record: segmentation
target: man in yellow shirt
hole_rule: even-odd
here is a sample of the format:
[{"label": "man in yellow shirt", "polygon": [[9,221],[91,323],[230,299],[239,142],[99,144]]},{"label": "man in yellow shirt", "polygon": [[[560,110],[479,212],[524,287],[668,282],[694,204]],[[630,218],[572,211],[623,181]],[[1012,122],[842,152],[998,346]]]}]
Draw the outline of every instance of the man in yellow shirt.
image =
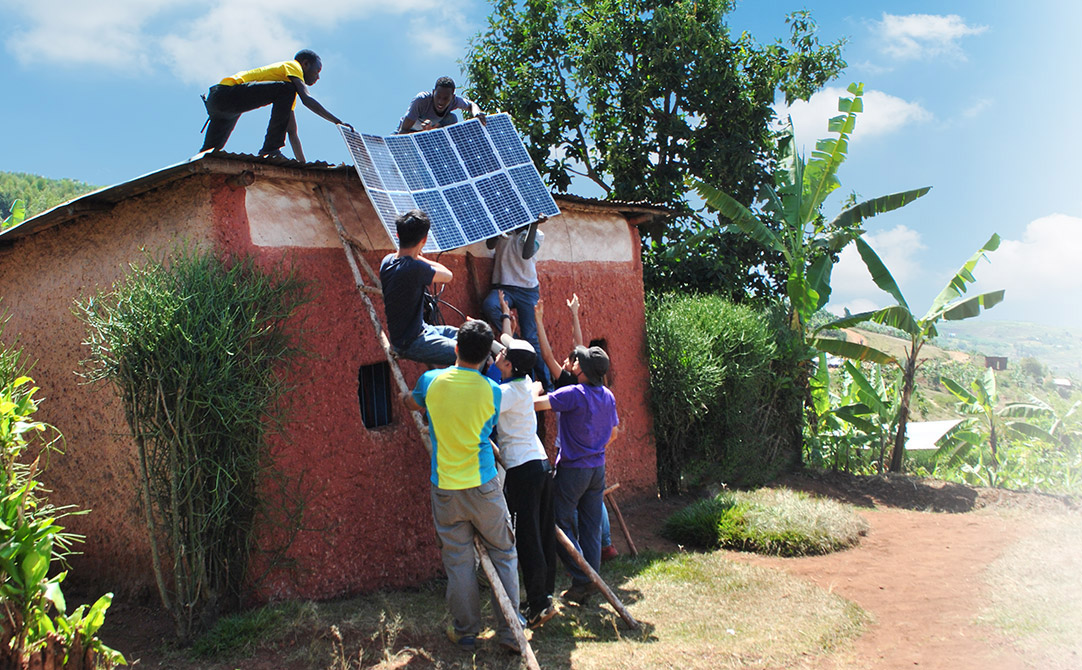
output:
[{"label": "man in yellow shirt", "polygon": [[239,118],[243,113],[268,105],[272,105],[271,115],[260,156],[282,157],[280,149],[284,146],[287,132],[296,160],[305,161],[297,130],[294,109],[298,95],[304,105],[319,116],[337,125],[350,126],[331,113],[309,94],[308,88],[319,80],[322,67],[321,59],[313,51],[305,49],[297,53],[293,60],[276,63],[226,77],[218,84],[211,87],[205,101],[209,119],[202,151],[223,149]]}]

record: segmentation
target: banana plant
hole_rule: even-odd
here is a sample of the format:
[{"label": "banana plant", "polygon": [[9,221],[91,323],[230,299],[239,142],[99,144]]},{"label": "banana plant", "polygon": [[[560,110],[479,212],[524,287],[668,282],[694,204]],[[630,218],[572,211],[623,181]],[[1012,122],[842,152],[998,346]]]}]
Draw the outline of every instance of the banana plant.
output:
[{"label": "banana plant", "polygon": [[[826,304],[830,295],[830,276],[838,255],[845,246],[865,232],[859,226],[867,218],[902,207],[927,193],[931,187],[926,187],[875,198],[846,207],[828,222],[821,212],[825,199],[841,185],[836,174],[847,155],[849,138],[855,127],[858,113],[863,111],[862,84],[854,83],[847,88],[852,98],[841,97],[838,104],[839,115],[829,120],[828,131],[838,136],[819,140],[808,160],[796,152],[791,119],[778,140],[774,185],[764,184],[759,193],[761,212],[755,213],[728,194],[698,180],[692,180],[691,184],[708,205],[733,222],[726,232],[741,231],[763,246],[782,255],[788,272],[784,289],[790,305],[790,327],[804,335],[807,320]],[[887,356],[878,362],[887,362],[891,357]]]},{"label": "banana plant", "polygon": [[18,225],[24,221],[26,216],[26,212],[25,203],[21,200],[17,199],[12,202],[10,214],[7,218],[0,220],[0,230],[6,229]]},{"label": "banana plant", "polygon": [[941,291],[923,316],[917,317],[908,304],[892,275],[869,244],[860,237],[855,240],[856,247],[877,286],[896,299],[896,304],[877,310],[855,314],[823,324],[816,332],[850,327],[870,321],[894,327],[909,335],[910,341],[904,362],[898,361],[891,356],[870,346],[825,338],[816,338],[813,344],[822,351],[846,357],[867,360],[886,360],[902,369],[902,391],[896,424],[896,431],[890,465],[890,471],[901,472],[903,464],[906,428],[916,372],[923,360],[919,358],[921,347],[938,334],[936,326],[942,320],[961,320],[976,317],[984,310],[992,308],[1004,299],[1005,292],[1001,290],[966,297],[967,285],[976,281],[973,272],[978,262],[1000,246],[1000,237],[994,233],[989,240],[960,268]]}]

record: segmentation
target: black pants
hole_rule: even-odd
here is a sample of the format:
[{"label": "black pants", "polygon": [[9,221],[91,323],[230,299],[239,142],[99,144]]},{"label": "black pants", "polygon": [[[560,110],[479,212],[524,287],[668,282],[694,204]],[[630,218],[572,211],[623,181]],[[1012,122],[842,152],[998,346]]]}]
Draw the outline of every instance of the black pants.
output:
[{"label": "black pants", "polygon": [[210,120],[201,152],[210,149],[223,149],[239,118],[243,113],[272,104],[271,115],[260,156],[283,148],[296,93],[295,85],[290,81],[246,82],[232,86],[216,85],[210,88],[206,101],[206,105]]},{"label": "black pants", "polygon": [[504,490],[507,503],[514,527],[519,564],[522,574],[527,603],[532,612],[540,611],[548,605],[555,586],[556,560],[555,521],[554,517],[552,477],[546,460],[533,460],[507,470]]}]

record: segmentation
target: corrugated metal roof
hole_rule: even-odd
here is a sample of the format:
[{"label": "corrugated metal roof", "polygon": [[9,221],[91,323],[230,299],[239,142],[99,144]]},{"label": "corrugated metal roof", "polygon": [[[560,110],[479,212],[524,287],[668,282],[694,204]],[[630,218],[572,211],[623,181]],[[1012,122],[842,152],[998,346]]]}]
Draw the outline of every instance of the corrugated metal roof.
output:
[{"label": "corrugated metal roof", "polygon": [[[305,163],[289,158],[272,158],[218,151],[199,154],[187,160],[141,176],[126,182],[103,188],[81,196],[28,219],[19,225],[0,232],[0,246],[10,243],[87,214],[111,210],[117,203],[194,174],[262,175],[303,179],[316,179],[333,174],[355,175],[353,166],[344,164],[334,165],[324,162]],[[658,216],[670,216],[676,212],[666,207],[645,203],[621,202],[588,198],[566,194],[553,194],[557,200],[627,213],[650,214]]]}]

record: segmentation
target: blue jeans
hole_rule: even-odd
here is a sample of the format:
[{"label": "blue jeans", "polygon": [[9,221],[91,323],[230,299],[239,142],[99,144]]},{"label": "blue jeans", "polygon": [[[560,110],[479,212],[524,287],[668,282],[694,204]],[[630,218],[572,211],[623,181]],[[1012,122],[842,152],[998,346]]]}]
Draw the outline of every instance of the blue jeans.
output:
[{"label": "blue jeans", "polygon": [[[604,505],[604,497],[601,518],[601,544],[602,548],[612,545],[611,536],[611,526],[607,506]],[[576,510],[575,517],[575,524],[578,528],[578,516]]]},{"label": "blue jeans", "polygon": [[455,347],[458,328],[451,326],[433,326],[425,323],[422,332],[408,346],[403,348],[395,347],[396,353],[402,358],[416,361],[427,364],[447,366],[453,366],[456,361]]},{"label": "blue jeans", "polygon": [[[578,468],[558,467],[554,479],[554,491],[556,524],[564,532],[594,570],[600,570],[601,534],[601,518],[604,512],[602,499],[605,486],[605,465],[592,468]],[[556,549],[571,574],[573,586],[590,583],[590,579],[578,566],[559,543]],[[576,511],[579,523],[575,523]]]},{"label": "blue jeans", "polygon": [[517,309],[519,331],[522,338],[529,342],[537,354],[537,362],[534,369],[533,379],[542,382],[546,389],[551,389],[551,384],[547,368],[541,356],[535,315],[534,310],[539,299],[539,287],[525,288],[511,286],[495,285],[483,302],[482,310],[487,320],[494,325],[497,333],[502,332],[501,314],[497,290],[502,290],[509,309]]}]

